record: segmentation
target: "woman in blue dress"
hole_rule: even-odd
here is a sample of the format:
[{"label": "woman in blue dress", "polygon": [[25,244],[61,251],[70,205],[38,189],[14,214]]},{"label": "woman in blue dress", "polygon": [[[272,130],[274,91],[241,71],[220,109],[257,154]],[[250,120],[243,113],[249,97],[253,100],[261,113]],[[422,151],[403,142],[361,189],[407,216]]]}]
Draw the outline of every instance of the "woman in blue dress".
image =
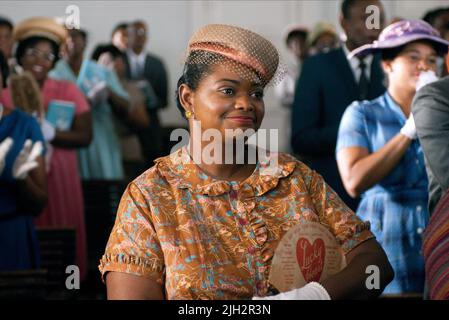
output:
[{"label": "woman in blue dress", "polygon": [[68,37],[63,45],[64,58],[58,61],[49,75],[53,79],[70,81],[76,84],[86,97],[91,105],[92,117],[93,139],[89,146],[78,151],[78,159],[81,178],[85,180],[121,180],[125,178],[119,138],[114,122],[114,114],[119,119],[127,119],[130,110],[129,96],[122,86],[114,71],[106,68],[89,59],[83,57],[87,42],[87,36],[83,30],[71,29],[68,33]]},{"label": "woman in blue dress", "polygon": [[388,88],[385,94],[371,101],[358,101],[349,106],[343,116],[339,129],[336,152],[338,165],[344,185],[349,194],[354,197],[362,195],[362,200],[356,213],[364,220],[370,220],[372,231],[385,250],[395,273],[395,278],[384,291],[385,294],[424,293],[424,265],[421,253],[422,233],[428,221],[427,201],[428,197],[427,188],[428,183],[425,168],[423,152],[418,140],[411,110],[411,104],[415,94],[420,74],[427,71],[435,71],[437,66],[437,57],[447,53],[449,43],[440,38],[438,32],[425,22],[419,21],[404,20],[391,25],[380,34],[378,41],[355,50],[350,54],[360,58],[372,53],[380,53],[382,57],[382,65],[388,81]]},{"label": "woman in blue dress", "polygon": [[[40,213],[47,200],[47,190],[46,177],[43,154],[43,146],[44,140],[38,122],[31,116],[17,109],[11,110],[4,107],[0,98],[0,270],[18,270],[39,268],[39,255],[38,244],[32,218]],[[0,80],[0,88],[5,88],[8,71],[6,60],[0,52],[0,63],[1,67]]]}]

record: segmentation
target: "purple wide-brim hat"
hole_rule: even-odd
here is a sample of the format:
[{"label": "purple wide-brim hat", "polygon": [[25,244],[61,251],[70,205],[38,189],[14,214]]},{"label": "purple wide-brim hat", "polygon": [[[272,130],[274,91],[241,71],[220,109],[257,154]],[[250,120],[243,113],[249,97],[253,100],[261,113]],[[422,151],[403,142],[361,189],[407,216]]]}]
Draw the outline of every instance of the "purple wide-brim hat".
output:
[{"label": "purple wide-brim hat", "polygon": [[348,56],[349,59],[355,56],[363,56],[383,50],[397,47],[419,40],[430,40],[435,46],[439,55],[444,55],[448,52],[449,46],[449,42],[441,38],[440,33],[426,22],[421,20],[403,20],[392,24],[385,28],[380,34],[378,39],[371,44],[364,45],[352,51]]}]

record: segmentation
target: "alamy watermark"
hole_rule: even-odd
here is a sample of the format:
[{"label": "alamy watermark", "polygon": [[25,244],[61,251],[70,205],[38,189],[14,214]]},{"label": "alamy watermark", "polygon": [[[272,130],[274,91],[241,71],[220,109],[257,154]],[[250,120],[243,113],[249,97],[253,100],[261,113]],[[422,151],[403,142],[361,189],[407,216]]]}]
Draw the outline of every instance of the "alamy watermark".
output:
[{"label": "alamy watermark", "polygon": [[67,290],[76,290],[80,289],[80,271],[78,266],[74,265],[70,265],[66,267],[65,273],[70,275],[66,278],[65,285]]},{"label": "alamy watermark", "polygon": [[379,290],[380,288],[380,269],[378,266],[374,265],[369,265],[368,267],[367,265],[365,272],[368,276],[365,281],[365,285],[368,290]]},{"label": "alamy watermark", "polygon": [[196,164],[242,164],[246,163],[250,164],[263,163],[265,167],[269,167],[276,166],[278,162],[279,140],[279,129],[261,129],[257,130],[251,129],[225,129],[223,134],[220,130],[213,128],[202,130],[201,122],[197,120],[193,120],[192,133],[184,129],[176,129],[171,132],[170,141],[179,141],[170,152],[172,154],[182,146],[190,144],[190,158],[182,158],[188,161],[192,160]]},{"label": "alamy watermark", "polygon": [[73,5],[68,5],[65,9],[64,15],[62,16],[57,17],[56,20],[67,29],[69,30],[76,29],[80,29],[81,25],[81,20],[80,9],[77,5],[71,4]]},{"label": "alamy watermark", "polygon": [[365,12],[365,13],[369,15],[365,21],[365,25],[368,30],[380,30],[382,26],[381,23],[381,11],[379,7],[379,6],[374,5],[370,5],[366,7]]}]

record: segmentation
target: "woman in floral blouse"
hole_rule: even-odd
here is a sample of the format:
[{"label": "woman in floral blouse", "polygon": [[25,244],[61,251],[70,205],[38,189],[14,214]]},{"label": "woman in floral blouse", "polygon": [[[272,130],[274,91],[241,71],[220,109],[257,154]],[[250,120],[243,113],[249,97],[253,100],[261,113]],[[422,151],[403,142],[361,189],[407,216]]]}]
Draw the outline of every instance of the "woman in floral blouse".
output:
[{"label": "woman in floral blouse", "polygon": [[[242,133],[259,130],[264,114],[263,92],[266,86],[281,78],[278,52],[269,41],[248,30],[226,25],[208,25],[197,31],[190,41],[183,75],[178,82],[177,98],[178,106],[188,120],[191,133],[189,144],[168,156],[156,160],[156,165],[129,184],[123,196],[105,253],[100,262],[100,270],[106,282],[109,299],[249,299],[255,297],[270,299],[331,299],[377,297],[392,278],[392,269],[383,251],[369,230],[369,225],[361,221],[324,182],[321,176],[288,154],[271,153],[262,161],[236,161],[236,154],[230,161],[198,161],[198,145],[204,156],[209,141],[198,141],[206,130],[214,128],[222,139],[214,139],[215,146],[231,145],[235,151],[239,134],[231,136],[225,134],[231,130],[240,129]],[[317,222],[326,227],[336,238],[346,256],[347,268],[319,283],[311,282],[303,287],[281,294],[269,296],[274,291],[268,280],[274,251],[285,233],[301,221]],[[366,268],[369,264],[379,266],[380,289],[370,290],[366,288]],[[201,123],[200,136],[195,135],[195,126]],[[213,157],[223,160],[225,156],[216,152]],[[251,149],[246,148],[245,156]]]}]

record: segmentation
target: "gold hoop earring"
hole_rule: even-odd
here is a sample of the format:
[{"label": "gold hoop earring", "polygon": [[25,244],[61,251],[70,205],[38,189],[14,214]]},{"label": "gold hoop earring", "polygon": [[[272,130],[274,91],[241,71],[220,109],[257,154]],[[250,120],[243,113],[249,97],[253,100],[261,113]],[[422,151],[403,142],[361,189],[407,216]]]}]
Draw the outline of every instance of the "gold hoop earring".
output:
[{"label": "gold hoop earring", "polygon": [[194,114],[190,111],[186,111],[185,114],[186,118],[188,119],[192,117],[193,115]]}]

